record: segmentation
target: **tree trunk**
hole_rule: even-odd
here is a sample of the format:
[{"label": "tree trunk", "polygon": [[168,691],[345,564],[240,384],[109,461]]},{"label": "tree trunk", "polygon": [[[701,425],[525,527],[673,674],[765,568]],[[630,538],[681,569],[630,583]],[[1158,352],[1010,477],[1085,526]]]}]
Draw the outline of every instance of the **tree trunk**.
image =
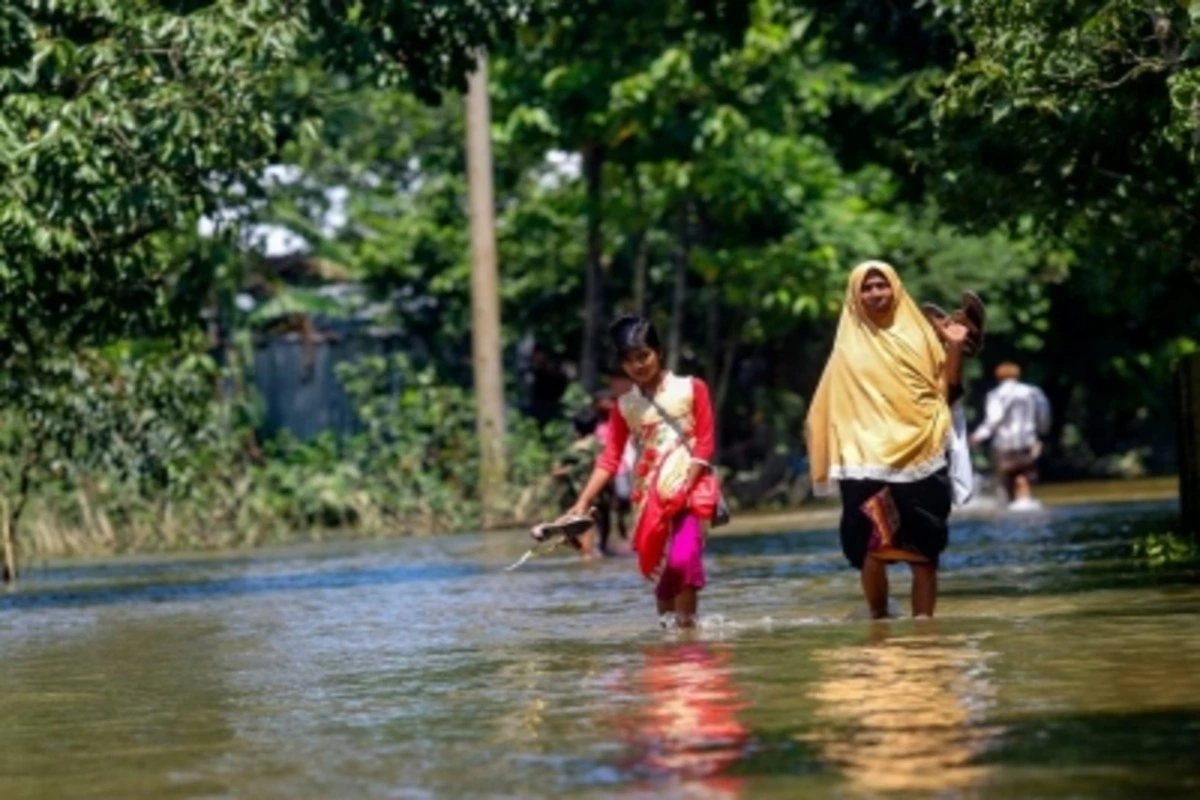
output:
[{"label": "tree trunk", "polygon": [[1178,433],[1179,491],[1183,532],[1200,539],[1200,354],[1194,354],[1181,359],[1176,369],[1176,376],[1178,407]]},{"label": "tree trunk", "polygon": [[705,350],[706,380],[710,387],[715,388],[720,376],[722,356],[720,329],[720,298],[716,285],[709,285],[706,289],[706,339]]},{"label": "tree trunk", "polygon": [[690,204],[685,203],[679,210],[674,283],[670,324],[667,348],[667,367],[672,371],[677,371],[681,355],[688,275],[690,264],[691,237],[690,232]]},{"label": "tree trunk", "polygon": [[604,294],[602,209],[602,174],[605,155],[603,146],[592,144],[582,149],[583,168],[586,184],[587,259],[585,283],[585,319],[580,369],[580,378],[584,389],[592,393],[599,388],[599,364],[602,347],[604,316]]},{"label": "tree trunk", "polygon": [[634,285],[633,290],[634,312],[643,318],[646,314],[647,280],[649,249],[649,224],[644,206],[644,197],[640,172],[635,168],[632,172],[636,216],[639,226],[636,236],[634,252]]},{"label": "tree trunk", "polygon": [[714,442],[715,446],[713,464],[720,462],[722,440],[720,420],[727,400],[736,352],[740,343],[736,336],[731,336],[729,340],[725,343],[717,378],[712,390],[712,398],[714,413]]},{"label": "tree trunk", "polygon": [[499,295],[494,220],[494,198],[486,56],[480,55],[477,70],[468,77],[467,114],[467,159],[472,259],[471,286],[473,371],[476,400],[476,425],[481,451],[481,498],[484,510],[484,524],[491,527],[497,520],[503,503],[506,466],[504,444],[505,430]]},{"label": "tree trunk", "polygon": [[713,464],[719,459],[720,439],[720,406],[717,402],[716,392],[721,376],[723,350],[721,346],[719,294],[715,285],[710,285],[705,288],[706,337],[704,358],[705,368],[705,380],[709,387],[714,410],[714,449]]},{"label": "tree trunk", "polygon": [[647,232],[643,230],[638,238],[634,258],[634,313],[641,317],[645,317],[647,312],[647,279],[649,252],[649,239]]},{"label": "tree trunk", "polygon": [[1071,296],[1069,282],[1061,284],[1053,284],[1048,287],[1047,296],[1050,303],[1049,326],[1057,334],[1047,338],[1038,360],[1046,369],[1047,380],[1043,382],[1043,388],[1051,405],[1052,419],[1051,430],[1045,443],[1048,449],[1044,477],[1049,481],[1064,472],[1065,454],[1060,446],[1068,418],[1068,412],[1076,386],[1073,377],[1062,366],[1070,364],[1079,357],[1079,341],[1088,334],[1081,326],[1077,300]]}]

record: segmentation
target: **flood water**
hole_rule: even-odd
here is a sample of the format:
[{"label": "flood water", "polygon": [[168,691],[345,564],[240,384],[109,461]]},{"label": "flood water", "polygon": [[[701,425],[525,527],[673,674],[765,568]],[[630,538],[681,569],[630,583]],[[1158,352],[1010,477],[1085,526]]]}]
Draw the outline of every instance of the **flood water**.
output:
[{"label": "flood water", "polygon": [[[957,523],[944,565],[938,620],[871,623],[861,619],[857,574],[844,566],[834,532],[711,536],[708,551],[709,587],[702,595],[703,626],[695,635],[659,630],[650,595],[628,558],[588,564],[557,554],[504,573],[526,542],[510,535],[448,537],[208,558],[117,561],[36,569],[18,592],[0,596],[0,798],[282,798],[573,797],[784,798],[861,796],[1075,798],[1200,796],[1200,567],[1194,563],[1153,565],[1130,554],[1136,535],[1170,527],[1173,505],[1111,505]],[[906,609],[907,575],[894,567],[892,595]]]}]

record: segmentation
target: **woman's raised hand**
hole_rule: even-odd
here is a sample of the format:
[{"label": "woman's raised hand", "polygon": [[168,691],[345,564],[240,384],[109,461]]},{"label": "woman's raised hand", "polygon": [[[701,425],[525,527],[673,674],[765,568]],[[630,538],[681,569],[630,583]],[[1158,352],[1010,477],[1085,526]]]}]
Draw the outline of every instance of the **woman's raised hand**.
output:
[{"label": "woman's raised hand", "polygon": [[934,320],[935,330],[942,341],[949,346],[959,348],[965,347],[969,334],[969,328],[948,318]]}]

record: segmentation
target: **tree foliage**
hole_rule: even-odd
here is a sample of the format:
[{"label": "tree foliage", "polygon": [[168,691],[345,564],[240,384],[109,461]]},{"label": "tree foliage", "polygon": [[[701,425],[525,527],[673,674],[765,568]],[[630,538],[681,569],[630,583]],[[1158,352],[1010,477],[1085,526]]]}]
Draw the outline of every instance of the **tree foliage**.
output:
[{"label": "tree foliage", "polygon": [[[859,65],[843,40],[861,21],[793,4],[758,3],[743,36],[733,42],[704,27],[680,24],[681,3],[643,7],[587,7],[585,15],[519,33],[515,50],[496,57],[498,207],[506,327],[513,338],[531,332],[563,354],[578,354],[587,338],[585,277],[593,243],[586,220],[596,215],[584,165],[589,150],[602,152],[599,251],[607,292],[602,313],[637,305],[638,284],[665,326],[682,249],[688,295],[680,319],[691,364],[717,377],[733,351],[775,346],[818,329],[836,311],[846,271],[858,259],[882,255],[900,263],[924,297],[945,301],[967,284],[992,295],[1018,285],[1039,255],[1026,239],[989,232],[965,235],[953,230],[898,163],[867,147],[872,137],[846,122],[849,117],[887,123],[881,109],[931,66]],[[447,345],[466,339],[466,287],[460,109],[421,110],[403,95],[341,83],[323,99],[327,138],[292,153],[313,184],[274,193],[277,221],[303,216],[298,229],[310,231],[327,208],[324,190],[333,183],[349,189],[348,224],[332,236],[313,235],[314,253],[342,260],[365,279],[396,297],[417,298],[397,320]],[[564,154],[583,153],[574,170],[555,167]],[[999,332],[1007,329],[1009,316],[1002,307],[994,317]],[[609,29],[626,33],[614,49]],[[1025,327],[1022,336],[1038,335],[1037,324]],[[407,124],[391,124],[397,107]]]},{"label": "tree foliage", "polygon": [[1197,307],[1191,299],[1200,287],[1200,229],[1192,209],[1199,200],[1197,174],[1200,137],[1200,3],[1179,0],[1074,2],[972,0],[937,4],[960,25],[969,41],[932,106],[937,133],[924,159],[933,173],[932,187],[955,223],[977,229],[1001,226],[1035,235],[1046,254],[1027,279],[1045,286],[1047,338],[1041,355],[1060,406],[1077,401],[1077,419],[1092,438],[1105,429],[1129,441],[1149,436],[1153,418],[1164,419],[1163,392],[1174,356],[1196,347]]},{"label": "tree foliage", "polygon": [[195,245],[194,233],[199,218],[262,195],[262,172],[288,142],[320,132],[309,80],[311,67],[332,68],[379,85],[409,87],[426,100],[436,99],[444,88],[460,86],[479,49],[501,35],[529,10],[526,3],[408,1],[336,4],[274,0],[29,0],[0,7],[0,324],[0,362],[7,374],[4,401],[30,415],[37,397],[62,391],[71,376],[54,366],[82,348],[104,346],[124,336],[176,335],[196,325],[213,286],[223,249]]},{"label": "tree foliage", "polygon": [[298,135],[317,133],[307,64],[326,65],[391,86],[403,79],[425,99],[436,98],[444,87],[460,85],[477,49],[529,11],[524,3],[453,2],[287,3],[276,0],[203,0],[133,3],[118,0],[29,1],[0,9],[0,304],[0,353],[12,368],[54,346],[100,341],[161,323],[195,287],[187,279],[206,265],[181,263],[170,248],[171,237],[238,196],[257,195],[262,168]]},{"label": "tree foliage", "polygon": [[[127,372],[135,367],[107,349],[116,339],[166,334],[187,349],[214,306],[224,326],[267,326],[278,317],[365,313],[402,329],[413,351],[403,367],[415,381],[399,401],[366,396],[375,361],[352,375],[375,447],[408,467],[391,469],[337,443],[281,444],[264,467],[210,447],[208,466],[228,456],[239,466],[209,488],[231,520],[289,505],[304,508],[296,520],[382,516],[410,502],[367,503],[364,470],[393,482],[385,494],[415,482],[457,509],[472,489],[439,458],[468,464],[464,382],[470,333],[463,106],[455,93],[481,46],[491,53],[498,238],[506,351],[529,334],[589,372],[601,363],[603,320],[621,310],[644,309],[670,333],[683,367],[713,379],[729,438],[750,437],[757,424],[794,449],[796,437],[762,415],[797,417],[820,369],[849,268],[864,257],[892,260],[917,298],[949,303],[972,287],[989,303],[991,326],[985,366],[1004,356],[1024,359],[1055,401],[1066,463],[1082,469],[1169,434],[1162,390],[1173,357],[1198,347],[1200,271],[1197,160],[1200,155],[1200,3],[1195,0],[642,0],[283,2],[279,0],[28,0],[0,8],[0,347],[8,379],[1,396],[21,431],[56,417],[64,453],[92,472],[162,473],[132,445],[111,447],[113,463],[88,461],[101,442],[135,441],[126,412],[78,414],[78,402],[113,409],[133,397],[186,431],[205,428],[154,393],[72,395],[79,360],[97,352]],[[370,299],[348,312],[310,279],[289,291],[270,260],[246,247],[245,225],[278,224],[303,237],[315,273],[363,283]],[[246,290],[267,301],[240,317],[234,298]],[[220,221],[214,237],[196,234],[201,218]],[[245,487],[251,476],[273,489],[260,496]],[[355,500],[334,513],[339,490]]]}]

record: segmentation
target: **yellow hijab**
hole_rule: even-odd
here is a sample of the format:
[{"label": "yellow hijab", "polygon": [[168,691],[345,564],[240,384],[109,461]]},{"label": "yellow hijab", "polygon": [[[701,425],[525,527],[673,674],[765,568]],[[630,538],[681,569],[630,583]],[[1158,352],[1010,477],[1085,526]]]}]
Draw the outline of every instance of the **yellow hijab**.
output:
[{"label": "yellow hijab", "polygon": [[[845,479],[870,479],[902,483],[920,480],[945,466],[951,417],[944,393],[945,350],[935,331],[904,288],[894,268],[882,261],[866,261],[851,272],[834,345],[807,415],[807,440],[814,491],[820,494],[831,493],[833,482]],[[861,305],[861,287],[872,270],[883,274],[895,292],[891,319],[879,326],[872,322]]]}]

